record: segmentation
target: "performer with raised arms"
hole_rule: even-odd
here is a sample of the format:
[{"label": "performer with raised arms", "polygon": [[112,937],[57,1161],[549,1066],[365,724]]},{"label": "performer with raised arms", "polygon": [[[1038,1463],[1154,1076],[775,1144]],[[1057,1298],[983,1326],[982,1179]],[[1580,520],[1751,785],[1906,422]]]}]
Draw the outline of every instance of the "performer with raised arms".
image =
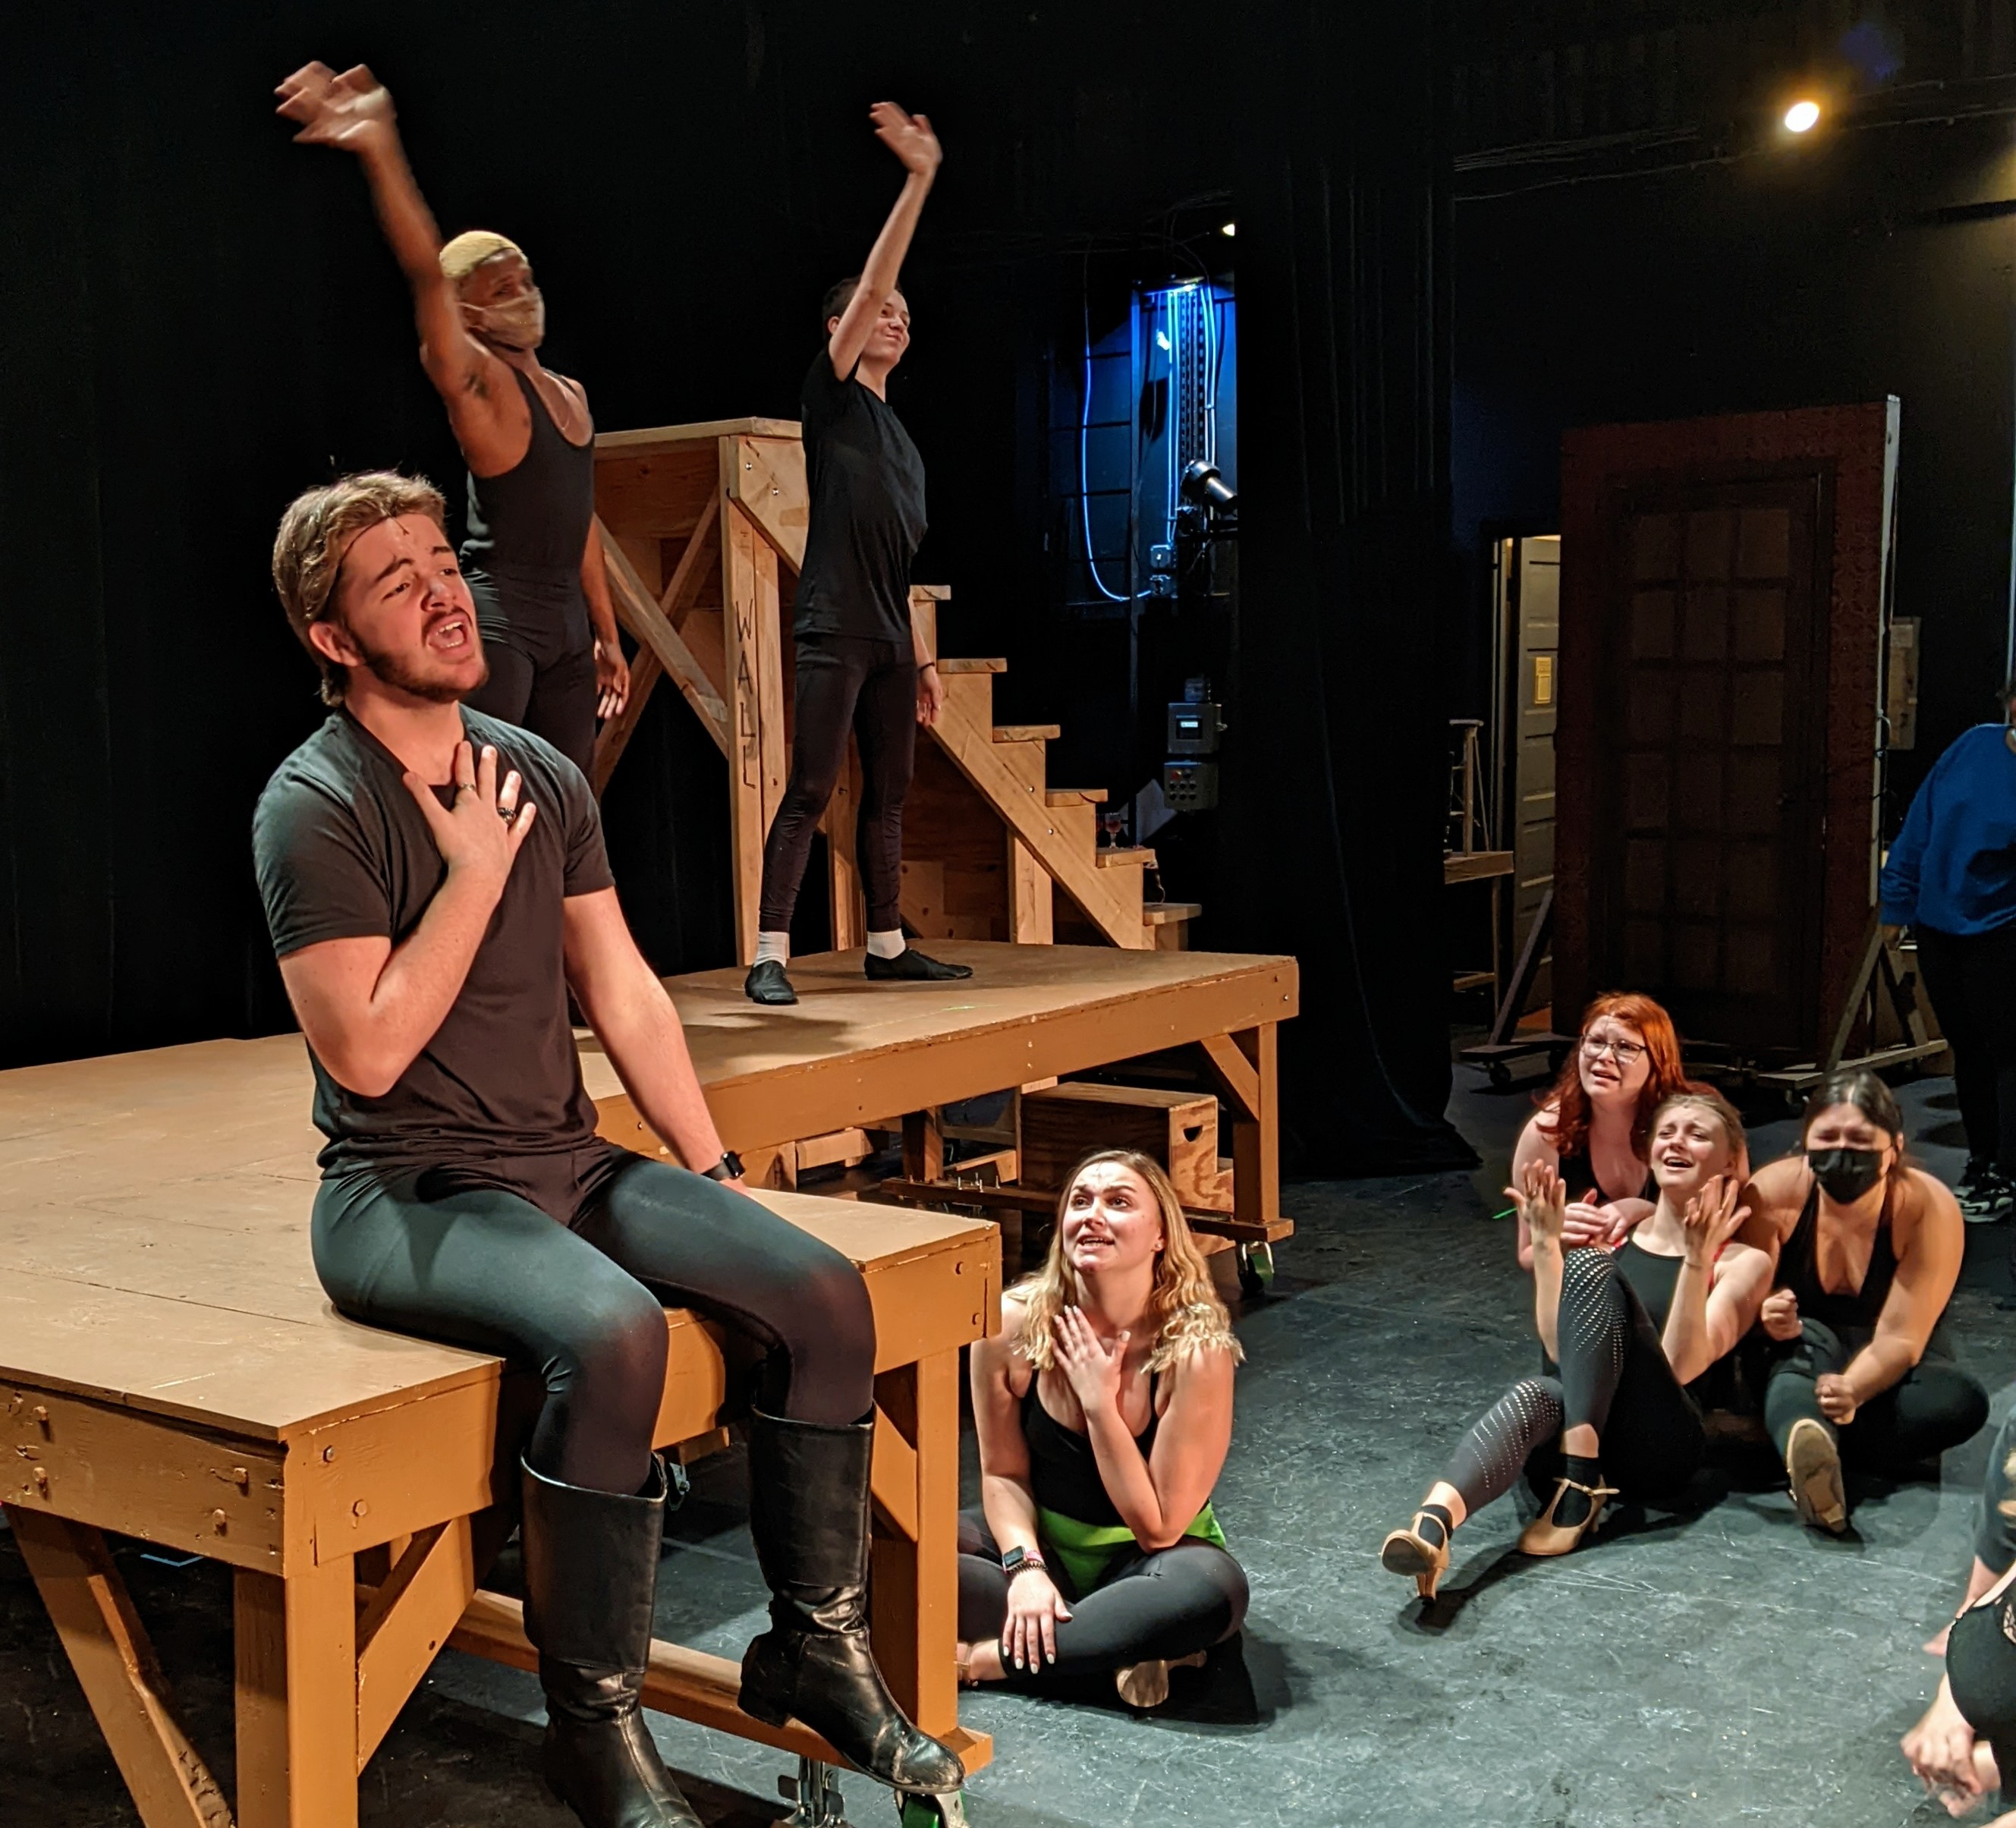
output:
[{"label": "performer with raised arms", "polygon": [[542,736],[585,773],[592,772],[596,716],[614,717],[625,702],[629,685],[593,519],[593,423],[581,385],[543,368],[536,354],[545,334],[544,301],[524,252],[502,235],[472,230],[442,246],[434,218],[406,163],[389,93],[362,65],[340,75],[315,62],[280,85],[280,114],[301,124],[298,141],[339,147],[361,160],[386,237],[412,290],[423,366],[441,397],[468,469],[468,532],[462,560],[490,668],[488,682],[469,698],[471,707]]},{"label": "performer with raised arms", "polygon": [[899,911],[902,808],[913,774],[916,726],[936,721],[945,690],[909,606],[909,566],[926,529],[924,473],[918,450],[887,399],[887,380],[910,344],[910,311],[898,286],[902,262],[942,155],[927,118],[880,102],[869,111],[876,135],[904,164],[906,180],[861,272],[832,286],[821,306],[826,339],[804,382],[801,410],[811,514],[794,613],[796,672],[792,772],[765,847],[757,952],[745,986],[752,1001],[776,1006],[797,1001],[787,976],[790,923],[815,830],[846,761],[850,727],[859,743],[864,787],[857,815],[857,855],[867,904],[866,976],[871,980],[951,980],[970,976],[970,967],[942,963],[906,946]]}]

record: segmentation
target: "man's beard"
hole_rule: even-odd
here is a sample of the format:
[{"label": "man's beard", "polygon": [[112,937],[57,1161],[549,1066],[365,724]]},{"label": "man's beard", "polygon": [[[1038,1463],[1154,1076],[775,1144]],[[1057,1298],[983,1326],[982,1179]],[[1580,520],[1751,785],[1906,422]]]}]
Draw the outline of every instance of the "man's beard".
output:
[{"label": "man's beard", "polygon": [[[401,655],[372,649],[351,627],[344,623],[344,631],[361,657],[363,665],[383,684],[424,701],[441,703],[456,703],[481,689],[488,682],[490,670],[487,654],[482,655],[482,670],[477,678],[466,686],[423,675],[412,670]],[[470,628],[480,646],[481,636],[471,617]]]}]

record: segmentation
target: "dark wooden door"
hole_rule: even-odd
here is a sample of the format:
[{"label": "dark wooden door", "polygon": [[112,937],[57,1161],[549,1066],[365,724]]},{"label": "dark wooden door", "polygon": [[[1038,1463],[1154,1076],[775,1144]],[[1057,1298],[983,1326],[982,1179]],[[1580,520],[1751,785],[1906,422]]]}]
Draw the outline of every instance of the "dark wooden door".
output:
[{"label": "dark wooden door", "polygon": [[1616,516],[1612,594],[1597,709],[1600,764],[1591,785],[1597,813],[1592,883],[1592,960],[1604,981],[1646,988],[1666,1004],[1685,1032],[1749,1048],[1777,1045],[1816,1024],[1815,979],[1798,965],[1819,952],[1826,718],[1826,622],[1813,609],[1825,597],[1824,554],[1816,542],[1825,479],[1809,473],[1742,482],[1630,489]]},{"label": "dark wooden door", "polygon": [[1759,1056],[1811,1057],[1848,993],[1873,915],[1879,671],[1899,412],[1896,402],[1575,431],[1564,441],[1557,808],[1556,1027],[1570,1024],[1588,998],[1611,989],[1647,991],[1668,1006],[1686,1035]]}]

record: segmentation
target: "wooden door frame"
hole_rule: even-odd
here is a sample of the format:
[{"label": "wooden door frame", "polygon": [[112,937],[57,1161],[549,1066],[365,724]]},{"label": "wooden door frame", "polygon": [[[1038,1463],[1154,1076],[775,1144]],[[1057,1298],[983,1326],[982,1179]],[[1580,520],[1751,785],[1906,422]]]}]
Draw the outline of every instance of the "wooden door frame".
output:
[{"label": "wooden door frame", "polygon": [[1601,910],[1593,876],[1597,822],[1603,815],[1598,696],[1606,684],[1602,660],[1617,528],[1630,490],[1659,480],[1714,481],[1805,468],[1831,470],[1833,495],[1820,511],[1832,563],[1815,618],[1827,630],[1824,815],[1830,833],[1866,833],[1866,844],[1830,837],[1822,876],[1815,1030],[1794,1043],[1816,1052],[1825,1042],[1818,1027],[1849,993],[1874,898],[1881,654],[1900,408],[1895,398],[1865,405],[1575,429],[1564,436],[1562,480],[1561,658],[1558,687],[1555,974],[1557,1028],[1574,1020],[1591,997],[1619,986],[1598,981],[1593,925]]}]

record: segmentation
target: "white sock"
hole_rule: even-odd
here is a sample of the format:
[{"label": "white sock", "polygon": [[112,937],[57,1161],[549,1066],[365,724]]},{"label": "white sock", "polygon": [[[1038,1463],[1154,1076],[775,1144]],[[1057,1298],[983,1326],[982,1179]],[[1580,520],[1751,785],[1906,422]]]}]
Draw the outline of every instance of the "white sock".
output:
[{"label": "white sock", "polygon": [[902,931],[900,928],[883,932],[869,932],[866,948],[870,955],[890,960],[901,955],[906,948],[906,943]]},{"label": "white sock", "polygon": [[768,962],[784,965],[788,963],[790,958],[790,935],[788,931],[760,931],[754,963],[758,965]]}]

